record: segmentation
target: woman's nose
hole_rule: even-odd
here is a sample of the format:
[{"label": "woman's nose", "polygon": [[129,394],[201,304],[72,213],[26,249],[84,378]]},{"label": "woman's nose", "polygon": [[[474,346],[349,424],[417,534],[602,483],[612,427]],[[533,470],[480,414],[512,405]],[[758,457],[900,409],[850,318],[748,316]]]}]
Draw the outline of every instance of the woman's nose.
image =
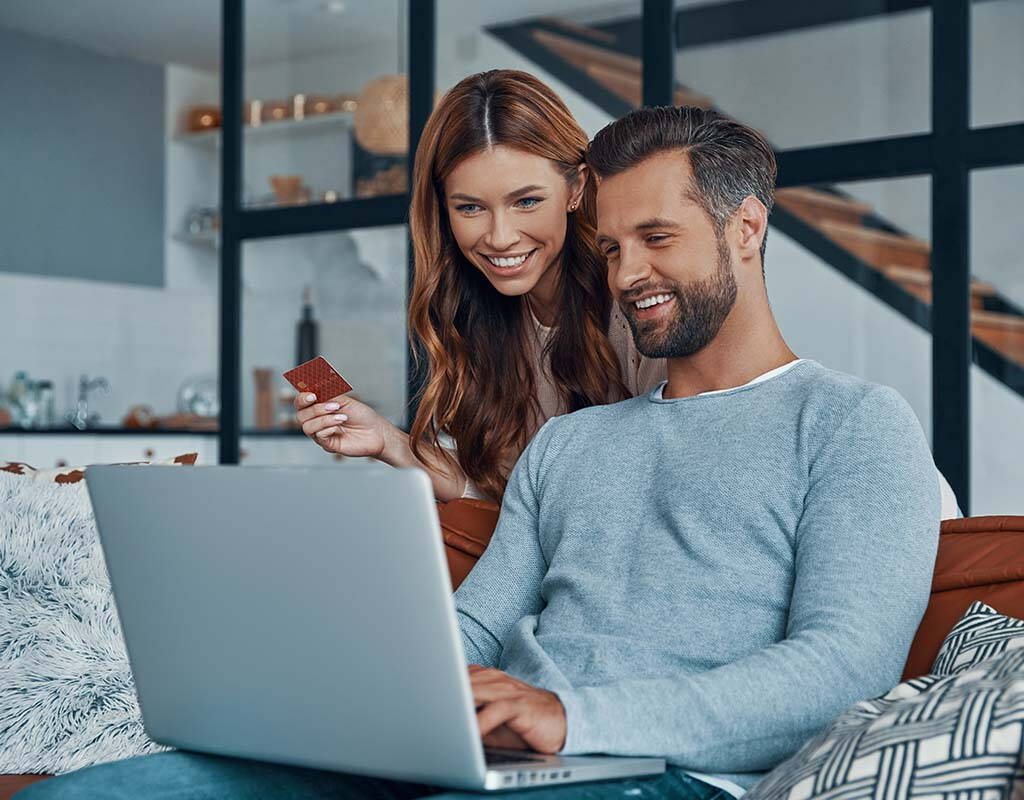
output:
[{"label": "woman's nose", "polygon": [[505,214],[495,213],[491,217],[491,226],[488,232],[486,242],[488,246],[496,251],[503,251],[512,247],[519,239],[519,233]]}]

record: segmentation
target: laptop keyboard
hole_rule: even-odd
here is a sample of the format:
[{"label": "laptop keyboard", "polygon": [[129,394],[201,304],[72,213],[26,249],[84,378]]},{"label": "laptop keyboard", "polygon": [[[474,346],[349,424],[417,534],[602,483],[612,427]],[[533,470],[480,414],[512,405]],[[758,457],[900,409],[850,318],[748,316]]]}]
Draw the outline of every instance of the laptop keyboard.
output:
[{"label": "laptop keyboard", "polygon": [[485,761],[487,765],[495,765],[532,762],[542,762],[546,760],[544,757],[530,756],[525,754],[521,755],[510,755],[503,753],[498,753],[485,751]]}]

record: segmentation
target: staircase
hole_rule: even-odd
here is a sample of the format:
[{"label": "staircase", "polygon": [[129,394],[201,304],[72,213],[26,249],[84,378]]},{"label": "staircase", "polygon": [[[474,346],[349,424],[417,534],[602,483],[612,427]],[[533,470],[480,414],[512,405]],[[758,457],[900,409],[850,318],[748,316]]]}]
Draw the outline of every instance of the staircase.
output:
[{"label": "staircase", "polygon": [[[932,287],[929,243],[906,234],[876,214],[871,206],[851,198],[834,187],[823,185],[778,189],[771,223],[918,325],[930,330]],[[489,32],[595,102],[614,118],[642,104],[642,61],[627,51],[613,32],[547,18],[491,28]],[[992,376],[1024,397],[1024,312],[1002,296],[993,285],[971,279],[971,326],[974,362]],[[713,100],[688,87],[676,88],[675,104],[713,108]]]}]

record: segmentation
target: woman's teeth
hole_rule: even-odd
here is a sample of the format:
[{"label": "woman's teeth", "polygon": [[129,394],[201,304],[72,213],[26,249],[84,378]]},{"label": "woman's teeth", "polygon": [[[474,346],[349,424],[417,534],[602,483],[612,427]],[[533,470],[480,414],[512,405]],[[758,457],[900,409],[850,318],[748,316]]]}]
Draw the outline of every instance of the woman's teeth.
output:
[{"label": "woman's teeth", "polygon": [[638,309],[645,309],[669,301],[674,296],[671,294],[661,294],[638,301],[635,304]]},{"label": "woman's teeth", "polygon": [[531,255],[533,251],[532,252],[513,258],[501,258],[487,257],[492,264],[499,267],[513,267],[521,264]]}]

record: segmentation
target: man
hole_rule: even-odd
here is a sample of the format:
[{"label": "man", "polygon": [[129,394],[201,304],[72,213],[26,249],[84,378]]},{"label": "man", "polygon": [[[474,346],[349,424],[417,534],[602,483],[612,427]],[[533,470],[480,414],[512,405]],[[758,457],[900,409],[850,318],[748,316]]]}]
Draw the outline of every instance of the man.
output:
[{"label": "man", "polygon": [[[637,110],[598,133],[588,159],[598,178],[598,243],[608,262],[609,282],[643,354],[668,358],[668,382],[648,395],[551,419],[526,449],[510,478],[498,527],[486,553],[455,596],[484,743],[550,752],[666,756],[671,766],[665,775],[647,779],[546,789],[562,798],[619,797],[622,793],[706,800],[740,794],[853,702],[881,694],[897,682],[912,638],[927,602],[938,535],[940,497],[929,450],[913,412],[895,392],[796,358],[777,329],[768,301],[761,265],[776,169],[771,149],[757,132],[714,113],[688,107]],[[271,785],[294,796],[411,798],[438,794],[428,787],[186,754],[169,754],[97,768],[27,790],[25,797],[87,797],[86,787],[125,786],[140,795],[158,787],[161,797],[239,796]]]}]

